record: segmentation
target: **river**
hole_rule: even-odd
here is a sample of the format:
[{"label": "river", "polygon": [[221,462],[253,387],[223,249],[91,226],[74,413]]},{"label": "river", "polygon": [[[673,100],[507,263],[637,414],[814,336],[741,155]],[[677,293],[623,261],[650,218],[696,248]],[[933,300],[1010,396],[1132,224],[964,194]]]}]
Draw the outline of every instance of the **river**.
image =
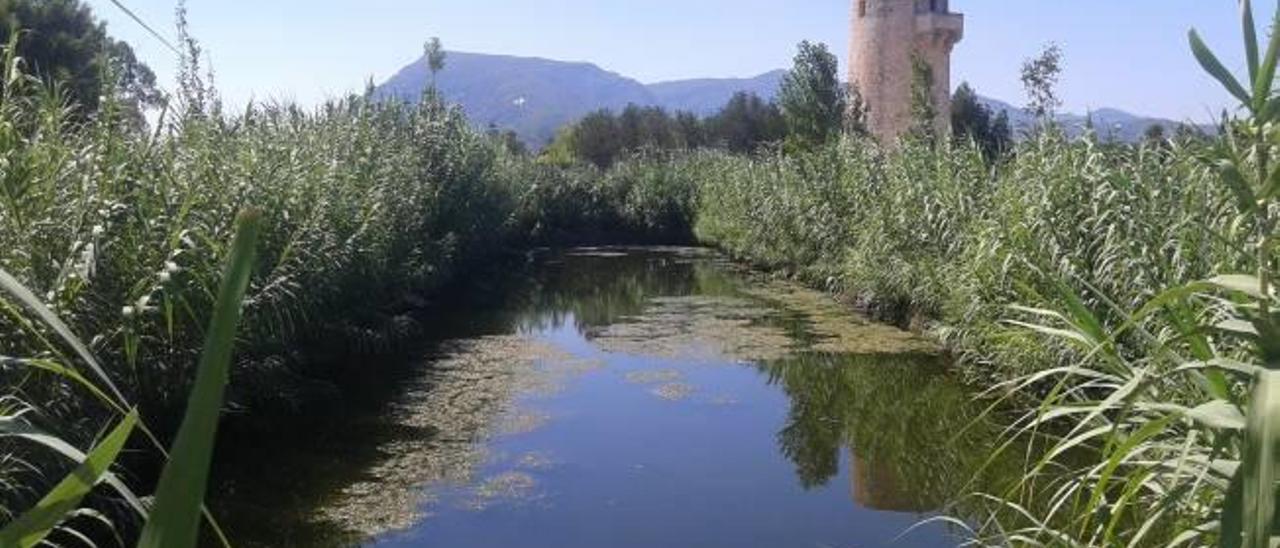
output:
[{"label": "river", "polygon": [[239,448],[219,471],[212,504],[239,546],[496,547],[955,547],[962,539],[957,525],[930,518],[986,480],[976,474],[996,437],[980,420],[971,393],[949,375],[938,347],[924,338],[862,318],[826,295],[749,271],[708,250],[682,248],[593,248],[541,252],[501,290],[449,313],[450,335],[428,345],[405,374],[383,384],[376,403],[250,449]]}]

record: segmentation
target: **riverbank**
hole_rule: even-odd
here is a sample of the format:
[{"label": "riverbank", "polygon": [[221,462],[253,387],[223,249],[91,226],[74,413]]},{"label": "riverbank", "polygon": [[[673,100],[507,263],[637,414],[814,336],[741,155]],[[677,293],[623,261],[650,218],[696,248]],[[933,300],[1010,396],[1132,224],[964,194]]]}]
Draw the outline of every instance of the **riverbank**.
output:
[{"label": "riverbank", "polygon": [[[806,152],[737,155],[714,151],[638,154],[607,169],[546,166],[473,129],[460,112],[429,97],[414,106],[349,97],[307,114],[290,107],[262,106],[232,117],[196,94],[153,135],[138,134],[108,116],[81,121],[27,83],[6,88],[0,124],[13,191],[3,195],[0,265],[53,309],[106,365],[92,381],[112,384],[158,431],[183,406],[236,210],[261,209],[264,227],[230,387],[232,420],[253,424],[265,415],[309,415],[339,395],[339,384],[377,383],[387,372],[356,357],[390,353],[430,328],[416,315],[501,255],[563,241],[697,242],[852,300],[879,316],[934,336],[955,352],[964,380],[994,396],[1093,409],[1083,425],[1064,420],[1050,428],[1039,404],[1010,420],[1013,427],[1068,435],[1053,442],[1113,448],[1126,445],[1068,437],[1077,431],[1128,434],[1155,419],[1155,455],[1171,459],[1188,446],[1211,481],[1193,482],[1185,472],[1123,466],[1118,475],[1077,468],[1052,479],[1119,514],[1101,529],[1086,510],[1050,516],[1036,536],[1083,521],[1092,537],[1182,533],[1217,513],[1229,479],[1211,465],[1215,453],[1191,411],[1206,405],[1243,409],[1248,382],[1218,372],[1185,374],[1188,365],[1220,357],[1246,361],[1248,344],[1196,328],[1201,317],[1236,317],[1238,312],[1200,288],[1187,299],[1144,308],[1160,292],[1221,274],[1264,269],[1280,256],[1247,252],[1270,237],[1270,207],[1239,213],[1239,191],[1203,162],[1228,143],[1196,135],[1129,147],[1045,131],[993,162],[975,147],[909,142],[891,151],[856,136]],[[85,448],[115,415],[67,371],[12,366],[0,370],[12,407],[5,415]],[[0,352],[7,356],[60,359],[67,351],[15,304],[0,320]],[[72,465],[62,457],[24,459],[49,464],[50,470],[0,466],[0,479],[30,488],[0,494],[0,510],[26,508]],[[998,535],[1002,518],[1037,500],[1029,482],[999,497],[986,533]],[[1123,478],[1151,488],[1153,481],[1181,486],[1195,494],[1165,498],[1153,487],[1134,497],[1117,498],[1108,484]],[[49,449],[3,439],[2,455],[40,455]],[[1059,467],[1050,451],[1025,464],[1028,477]],[[1117,402],[1096,394],[1120,394],[1127,407],[1155,415],[1127,421]],[[1209,434],[1226,436],[1229,458],[1243,450],[1240,436],[1208,426]],[[1143,505],[1166,505],[1170,510],[1145,522]]]},{"label": "riverbank", "polygon": [[[214,505],[229,530],[245,545],[417,546],[496,543],[518,534],[524,546],[597,546],[606,539],[624,545],[773,546],[812,539],[833,543],[888,541],[943,506],[977,473],[994,430],[972,423],[981,410],[940,364],[936,346],[917,336],[858,317],[824,295],[741,267],[708,250],[610,247],[541,252],[527,275],[513,274],[510,292],[485,304],[464,300],[448,314],[461,329],[410,364],[382,404],[326,425],[313,434],[302,431],[261,446],[226,445]],[[926,545],[952,543],[955,531],[936,523],[907,538]],[[971,432],[959,442],[933,432]],[[764,511],[770,519],[745,518]]]}]

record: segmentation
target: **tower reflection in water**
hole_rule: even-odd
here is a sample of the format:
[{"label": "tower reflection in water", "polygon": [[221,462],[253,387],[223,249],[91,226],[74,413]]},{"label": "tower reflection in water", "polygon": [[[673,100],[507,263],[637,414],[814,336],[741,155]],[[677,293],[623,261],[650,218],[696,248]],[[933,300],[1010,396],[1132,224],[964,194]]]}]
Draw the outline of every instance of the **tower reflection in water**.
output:
[{"label": "tower reflection in water", "polygon": [[[778,434],[779,449],[794,463],[799,481],[806,488],[822,487],[838,476],[842,451],[849,452],[851,494],[858,507],[890,512],[924,514],[940,510],[953,500],[985,483],[983,477],[974,478],[996,442],[997,430],[976,420],[981,410],[955,378],[947,374],[943,358],[935,356],[808,354],[760,366],[772,383],[780,387],[791,399],[787,423]],[[999,477],[988,471],[984,476]]]}]

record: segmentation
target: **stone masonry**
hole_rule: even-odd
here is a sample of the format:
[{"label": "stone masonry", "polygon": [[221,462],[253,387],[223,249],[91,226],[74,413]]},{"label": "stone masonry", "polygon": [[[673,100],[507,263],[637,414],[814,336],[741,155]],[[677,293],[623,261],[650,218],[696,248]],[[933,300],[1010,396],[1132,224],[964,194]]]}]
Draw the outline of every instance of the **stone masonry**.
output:
[{"label": "stone masonry", "polygon": [[940,135],[947,135],[950,127],[950,58],[953,48],[963,37],[964,15],[949,12],[948,0],[853,0],[852,29],[849,81],[857,86],[869,109],[866,120],[869,131],[884,143],[893,143],[911,127],[911,89],[913,77],[913,57],[918,56],[932,67],[934,81],[933,98],[938,116],[935,122]]}]

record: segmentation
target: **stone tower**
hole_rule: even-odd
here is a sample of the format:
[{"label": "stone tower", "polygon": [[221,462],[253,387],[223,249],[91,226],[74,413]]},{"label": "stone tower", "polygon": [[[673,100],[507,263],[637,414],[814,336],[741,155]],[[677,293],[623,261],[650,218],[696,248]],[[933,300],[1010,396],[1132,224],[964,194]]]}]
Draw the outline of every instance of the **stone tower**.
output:
[{"label": "stone tower", "polygon": [[936,122],[940,136],[949,133],[950,77],[950,57],[954,46],[963,38],[964,16],[949,12],[948,0],[854,0],[849,82],[856,84],[869,109],[866,121],[869,131],[884,143],[892,143],[911,127],[911,89],[913,77],[913,57],[917,55],[932,67],[934,82],[933,94],[935,107],[940,114]]}]

